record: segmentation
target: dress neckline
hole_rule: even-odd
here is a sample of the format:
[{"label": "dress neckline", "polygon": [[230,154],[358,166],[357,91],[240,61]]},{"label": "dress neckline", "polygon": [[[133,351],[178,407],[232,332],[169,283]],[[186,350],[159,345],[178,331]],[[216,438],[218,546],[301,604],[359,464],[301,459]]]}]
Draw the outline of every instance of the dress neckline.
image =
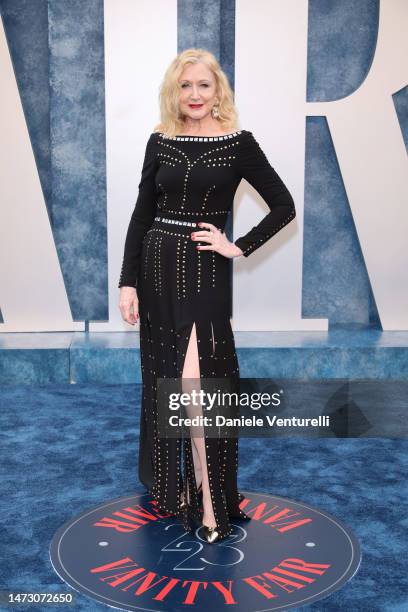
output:
[{"label": "dress neckline", "polygon": [[172,138],[167,136],[162,133],[159,133],[160,136],[164,138],[169,138],[173,140],[184,141],[213,141],[226,140],[234,137],[242,132],[242,130],[239,130],[232,133],[224,135],[216,136],[203,136],[181,135],[177,135]]}]

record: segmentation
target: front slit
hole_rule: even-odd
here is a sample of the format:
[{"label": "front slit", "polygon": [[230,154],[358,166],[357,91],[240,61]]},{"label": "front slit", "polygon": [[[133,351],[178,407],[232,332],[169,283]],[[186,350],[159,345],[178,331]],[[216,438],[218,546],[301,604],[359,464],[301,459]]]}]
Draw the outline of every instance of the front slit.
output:
[{"label": "front slit", "polygon": [[[199,499],[198,498],[196,481],[195,477],[194,460],[192,446],[194,444],[191,435],[183,439],[183,472],[182,476],[183,486],[183,498],[187,501],[186,508],[186,515],[190,511],[191,515],[198,520],[201,519]],[[187,353],[194,325],[195,325],[196,335],[198,341],[198,327],[197,322],[193,320],[189,325],[189,331],[183,338],[182,344],[184,349],[181,351],[182,361],[179,369],[182,387],[182,392],[186,392],[183,386],[183,374],[186,361]],[[189,380],[200,380],[200,359],[199,344],[197,341],[198,365],[199,375],[197,379],[186,379]]]},{"label": "front slit", "polygon": [[[235,453],[227,452],[233,448],[228,446],[228,440],[221,438],[207,437],[205,424],[203,432],[204,449],[212,506],[218,529],[222,537],[226,537],[232,530],[228,520],[227,499],[231,500],[231,495],[227,496],[224,487],[227,461],[230,457],[236,459]],[[213,360],[215,353],[215,341],[212,322],[197,320],[189,323],[189,331],[184,337],[185,351],[182,351],[183,361],[180,372],[184,372],[185,358],[194,324],[196,329],[196,342],[198,358],[199,381],[204,377],[216,374]],[[197,489],[195,479],[192,446],[193,442],[191,436],[184,439],[183,449],[184,453],[183,468],[184,466],[183,485],[184,500],[187,500],[187,485],[189,490],[192,515],[199,518]]]}]

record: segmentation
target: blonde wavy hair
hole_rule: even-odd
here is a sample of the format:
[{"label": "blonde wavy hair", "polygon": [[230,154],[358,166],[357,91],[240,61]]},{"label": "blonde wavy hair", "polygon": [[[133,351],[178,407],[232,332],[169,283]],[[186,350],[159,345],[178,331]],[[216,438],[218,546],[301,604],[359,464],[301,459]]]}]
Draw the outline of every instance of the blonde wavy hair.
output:
[{"label": "blonde wavy hair", "polygon": [[234,102],[234,96],[227,77],[213,54],[203,48],[189,48],[178,54],[173,60],[167,69],[160,87],[159,97],[160,115],[160,123],[154,127],[154,132],[161,132],[172,138],[183,131],[184,122],[179,110],[179,100],[181,88],[178,81],[186,65],[201,62],[205,63],[214,75],[216,83],[216,91],[219,102],[219,115],[216,119],[223,130],[238,130],[238,114]]}]

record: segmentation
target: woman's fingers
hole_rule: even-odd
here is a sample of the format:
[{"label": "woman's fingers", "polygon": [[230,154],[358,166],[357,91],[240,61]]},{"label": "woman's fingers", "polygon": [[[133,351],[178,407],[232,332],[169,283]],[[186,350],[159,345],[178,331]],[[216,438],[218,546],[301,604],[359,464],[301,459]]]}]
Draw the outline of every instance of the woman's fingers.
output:
[{"label": "woman's fingers", "polygon": [[204,241],[209,242],[213,242],[214,240],[214,234],[207,234],[203,235],[199,234],[195,234],[194,238],[192,239],[194,240],[202,242]]},{"label": "woman's fingers", "polygon": [[208,222],[199,222],[198,225],[201,229],[208,230],[213,230],[213,231],[218,229],[215,225]]},{"label": "woman's fingers", "polygon": [[[197,230],[191,233],[191,239],[201,243],[195,247],[199,251],[214,251],[226,257],[231,258],[238,255],[236,246],[228,240],[227,236],[217,227],[210,223],[202,222],[198,224],[206,229]],[[203,242],[208,244],[203,245]]]},{"label": "woman's fingers", "polygon": [[197,241],[207,243],[207,246],[201,245],[197,245],[197,250],[214,250],[219,252],[222,247],[222,243],[227,239],[218,227],[210,223],[202,222],[198,224],[206,228],[199,230],[192,233],[192,239]]},{"label": "woman's fingers", "polygon": [[123,320],[132,325],[136,323],[139,317],[139,307],[138,300],[135,289],[130,287],[124,287],[121,291],[119,307],[122,315]]},{"label": "woman's fingers", "polygon": [[133,303],[133,315],[136,323],[139,317],[138,306],[138,301],[136,298]]},{"label": "woman's fingers", "polygon": [[196,240],[204,239],[205,238],[209,238],[214,239],[217,235],[221,234],[221,230],[213,224],[205,222],[200,222],[202,223],[197,224],[202,228],[191,233],[193,237],[194,236]]},{"label": "woman's fingers", "polygon": [[193,240],[202,241],[209,242],[207,243],[212,243],[218,239],[218,235],[221,234],[221,230],[214,225],[210,223],[204,222],[197,224],[203,229],[192,232],[191,236]]}]

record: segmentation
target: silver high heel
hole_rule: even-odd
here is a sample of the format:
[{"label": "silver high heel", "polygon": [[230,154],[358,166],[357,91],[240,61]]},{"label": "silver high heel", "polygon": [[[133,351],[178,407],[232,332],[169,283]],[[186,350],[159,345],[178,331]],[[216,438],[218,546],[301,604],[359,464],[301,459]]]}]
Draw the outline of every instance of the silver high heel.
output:
[{"label": "silver high heel", "polygon": [[215,527],[210,527],[204,524],[202,525],[203,533],[204,537],[207,542],[211,544],[216,542],[221,539],[221,537],[217,526]]}]

